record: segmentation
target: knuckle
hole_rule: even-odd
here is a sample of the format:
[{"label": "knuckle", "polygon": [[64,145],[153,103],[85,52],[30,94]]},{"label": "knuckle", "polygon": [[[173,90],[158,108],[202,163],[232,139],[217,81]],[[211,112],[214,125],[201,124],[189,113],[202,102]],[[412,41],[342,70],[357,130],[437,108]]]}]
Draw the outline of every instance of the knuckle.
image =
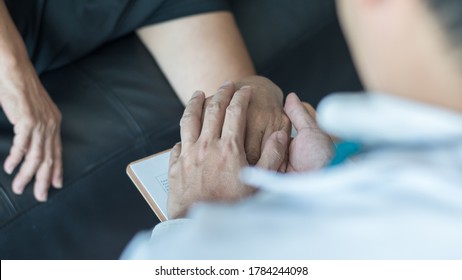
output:
[{"label": "knuckle", "polygon": [[236,103],[229,105],[227,109],[227,114],[233,115],[236,116],[241,116],[243,113],[243,106],[239,103]]},{"label": "knuckle", "polygon": [[231,154],[235,154],[239,152],[239,145],[236,137],[229,137],[231,138],[223,139],[223,148],[224,146],[223,152],[225,156]]},{"label": "knuckle", "polygon": [[25,117],[24,119],[18,127],[18,129],[25,130],[25,131],[29,131],[33,129],[35,125],[35,120],[33,118],[29,117]]},{"label": "knuckle", "polygon": [[199,147],[198,145],[199,150],[198,150],[200,155],[205,155],[207,152],[209,148],[209,144],[210,144],[208,140],[207,139],[203,139],[203,140],[199,142]]},{"label": "knuckle", "polygon": [[38,151],[36,152],[31,153],[28,155],[28,159],[34,167],[35,166],[36,166],[42,162],[43,157],[43,153]]},{"label": "knuckle", "polygon": [[182,117],[180,121],[180,125],[181,127],[187,125],[187,124],[193,117],[193,116],[190,112],[186,111],[185,112]]},{"label": "knuckle", "polygon": [[43,160],[42,165],[45,166],[46,168],[50,168],[52,167],[54,162],[53,158],[49,157],[47,157]]},{"label": "knuckle", "polygon": [[13,147],[12,145],[11,151],[11,155],[17,157],[15,156],[20,157],[27,153],[27,149],[23,146],[14,145]]},{"label": "knuckle", "polygon": [[46,121],[39,121],[41,122],[37,122],[33,125],[33,129],[37,132],[42,133],[45,131],[46,127]]},{"label": "knuckle", "polygon": [[58,126],[58,124],[55,118],[49,118],[46,122],[46,126],[48,131],[51,132],[57,131],[56,130]]},{"label": "knuckle", "polygon": [[35,119],[33,113],[29,110],[25,110],[22,114],[22,118],[23,122],[34,122]]},{"label": "knuckle", "polygon": [[49,179],[50,178],[48,173],[40,172],[38,172],[35,177],[36,182],[40,184],[37,184],[42,186],[45,185],[45,187],[48,183]]},{"label": "knuckle", "polygon": [[212,114],[216,114],[222,111],[222,104],[219,102],[215,101],[211,101],[207,107],[206,110],[207,113]]}]

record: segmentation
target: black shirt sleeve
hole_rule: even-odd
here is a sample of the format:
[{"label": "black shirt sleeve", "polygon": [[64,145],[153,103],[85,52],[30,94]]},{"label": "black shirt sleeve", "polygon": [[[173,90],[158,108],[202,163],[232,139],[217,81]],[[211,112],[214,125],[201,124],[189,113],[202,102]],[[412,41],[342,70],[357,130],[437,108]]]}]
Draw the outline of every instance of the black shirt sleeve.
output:
[{"label": "black shirt sleeve", "polygon": [[7,7],[15,23],[25,42],[31,59],[38,73],[58,68],[86,55],[106,43],[126,35],[141,27],[191,15],[223,10],[229,10],[230,6],[227,0],[88,0],[6,0]]},{"label": "black shirt sleeve", "polygon": [[230,3],[226,0],[164,0],[158,9],[146,20],[145,24],[147,25],[161,22],[183,17],[192,15],[217,11],[225,11],[230,10]]}]

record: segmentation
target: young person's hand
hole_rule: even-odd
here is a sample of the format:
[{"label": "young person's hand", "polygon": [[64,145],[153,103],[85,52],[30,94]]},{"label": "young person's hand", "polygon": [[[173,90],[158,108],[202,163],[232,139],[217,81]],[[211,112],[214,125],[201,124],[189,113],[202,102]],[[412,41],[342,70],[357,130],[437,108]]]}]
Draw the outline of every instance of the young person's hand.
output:
[{"label": "young person's hand", "polygon": [[292,139],[289,148],[289,160],[286,172],[304,172],[319,169],[329,163],[333,154],[333,143],[330,137],[319,129],[316,123],[315,116],[315,112],[309,104],[304,105],[297,96],[296,94],[292,93],[286,97],[285,111],[297,131],[296,137]]},{"label": "young person's hand", "polygon": [[4,163],[4,169],[6,173],[10,174],[21,164],[20,168],[13,181],[12,186],[14,193],[21,194],[26,186],[35,176],[34,195],[38,201],[46,201],[50,184],[57,188],[62,187],[62,169],[60,132],[61,114],[42,85],[29,58],[23,42],[7,11],[3,1],[0,1],[0,104],[7,118],[14,127],[14,136],[11,150]]},{"label": "young person's hand", "polygon": [[[203,110],[206,96],[201,92],[196,92],[187,105],[181,121],[181,144],[177,144],[172,151],[170,160],[168,212],[169,218],[178,218],[184,216],[190,206],[199,201],[235,201],[252,194],[255,190],[242,184],[239,179],[239,171],[248,164],[244,148],[247,112],[251,98],[251,87],[244,87],[235,92],[234,84],[228,83],[220,88]],[[288,137],[284,131],[272,133],[265,145],[257,165],[262,168],[276,170],[280,167],[287,149]]]}]

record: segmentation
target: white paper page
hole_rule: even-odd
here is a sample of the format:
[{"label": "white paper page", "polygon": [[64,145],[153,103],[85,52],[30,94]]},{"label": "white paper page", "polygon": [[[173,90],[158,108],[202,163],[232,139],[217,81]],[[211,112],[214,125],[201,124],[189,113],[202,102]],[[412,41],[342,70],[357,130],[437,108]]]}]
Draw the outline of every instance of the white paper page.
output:
[{"label": "white paper page", "polygon": [[170,152],[166,152],[147,159],[130,165],[133,172],[140,182],[145,188],[152,199],[164,215],[166,218],[167,216],[168,183],[168,168],[169,162]]}]

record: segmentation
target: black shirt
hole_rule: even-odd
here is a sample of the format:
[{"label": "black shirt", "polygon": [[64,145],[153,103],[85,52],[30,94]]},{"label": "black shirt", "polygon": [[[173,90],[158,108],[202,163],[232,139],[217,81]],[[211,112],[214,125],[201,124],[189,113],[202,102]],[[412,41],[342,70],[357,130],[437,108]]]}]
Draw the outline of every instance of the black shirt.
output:
[{"label": "black shirt", "polygon": [[13,19],[26,44],[29,55],[38,73],[60,67],[88,54],[103,44],[132,32],[138,28],[144,26],[190,15],[228,9],[230,4],[225,0],[5,0],[6,4]]}]

